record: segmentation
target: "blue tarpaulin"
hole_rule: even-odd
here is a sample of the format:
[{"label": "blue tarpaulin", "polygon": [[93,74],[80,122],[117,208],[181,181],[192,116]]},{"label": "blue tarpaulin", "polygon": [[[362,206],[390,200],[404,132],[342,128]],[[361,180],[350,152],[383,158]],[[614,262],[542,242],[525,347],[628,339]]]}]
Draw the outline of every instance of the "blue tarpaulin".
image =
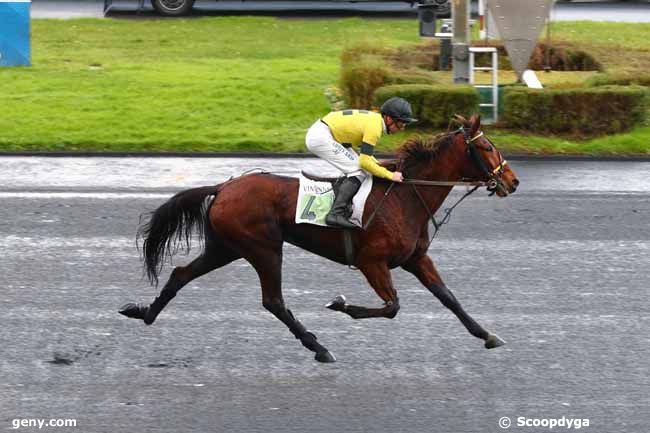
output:
[{"label": "blue tarpaulin", "polygon": [[31,58],[30,47],[30,0],[0,0],[0,66],[29,66]]}]

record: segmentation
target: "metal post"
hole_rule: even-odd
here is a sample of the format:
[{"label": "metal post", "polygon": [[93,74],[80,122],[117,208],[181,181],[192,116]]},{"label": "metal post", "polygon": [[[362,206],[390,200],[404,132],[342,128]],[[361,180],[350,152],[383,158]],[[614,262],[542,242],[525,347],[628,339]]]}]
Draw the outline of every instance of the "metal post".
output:
[{"label": "metal post", "polygon": [[[546,41],[545,60],[544,71],[548,73],[551,71],[550,59],[551,39],[551,11],[549,11],[549,15],[546,21],[547,29]],[[551,9],[552,11],[553,4],[551,4]]]},{"label": "metal post", "polygon": [[486,23],[485,16],[485,0],[479,0],[478,3],[479,25],[479,38],[482,39],[486,39],[487,42],[487,35],[485,23]]},{"label": "metal post", "polygon": [[493,66],[492,75],[492,101],[494,105],[493,118],[493,122],[496,123],[498,122],[499,112],[498,107],[499,99],[498,76],[498,52],[495,50],[492,54],[492,68]]},{"label": "metal post", "polygon": [[470,0],[452,0],[453,37],[452,40],[453,64],[453,71],[454,83],[469,83],[470,76],[469,59],[470,32],[469,27]]}]

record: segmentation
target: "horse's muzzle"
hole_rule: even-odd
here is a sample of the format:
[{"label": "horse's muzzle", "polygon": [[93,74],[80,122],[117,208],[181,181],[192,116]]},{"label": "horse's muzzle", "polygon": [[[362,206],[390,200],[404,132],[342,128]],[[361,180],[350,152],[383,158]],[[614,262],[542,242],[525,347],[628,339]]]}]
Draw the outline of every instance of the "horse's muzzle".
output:
[{"label": "horse's muzzle", "polygon": [[520,183],[518,179],[510,169],[502,177],[495,192],[500,197],[505,197],[515,192],[517,189]]}]

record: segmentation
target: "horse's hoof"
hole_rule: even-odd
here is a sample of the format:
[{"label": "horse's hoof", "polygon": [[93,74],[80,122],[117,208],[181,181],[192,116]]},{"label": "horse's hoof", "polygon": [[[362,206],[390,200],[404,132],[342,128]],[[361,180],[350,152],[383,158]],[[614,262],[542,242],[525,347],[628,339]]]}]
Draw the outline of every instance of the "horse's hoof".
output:
[{"label": "horse's hoof", "polygon": [[485,342],[485,346],[487,349],[491,349],[496,348],[502,346],[506,344],[505,341],[500,338],[495,334],[490,334],[488,338]]},{"label": "horse's hoof", "polygon": [[317,361],[325,363],[331,363],[336,362],[336,359],[329,351],[325,350],[320,352],[316,353],[315,358]]},{"label": "horse's hoof", "polygon": [[140,304],[131,303],[127,303],[120,308],[119,313],[127,317],[132,318],[144,320],[148,307],[144,306]]},{"label": "horse's hoof", "polygon": [[326,308],[336,311],[344,311],[345,306],[346,304],[346,300],[345,296],[341,295],[338,295],[325,305]]}]

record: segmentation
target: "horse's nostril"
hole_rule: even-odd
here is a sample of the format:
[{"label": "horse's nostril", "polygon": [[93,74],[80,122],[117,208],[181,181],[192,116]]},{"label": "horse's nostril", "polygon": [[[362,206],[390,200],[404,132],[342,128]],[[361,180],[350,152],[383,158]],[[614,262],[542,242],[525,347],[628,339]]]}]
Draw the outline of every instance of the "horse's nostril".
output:
[{"label": "horse's nostril", "polygon": [[514,188],[518,187],[520,182],[519,181],[519,180],[515,178],[514,180],[513,178],[512,184]]}]

